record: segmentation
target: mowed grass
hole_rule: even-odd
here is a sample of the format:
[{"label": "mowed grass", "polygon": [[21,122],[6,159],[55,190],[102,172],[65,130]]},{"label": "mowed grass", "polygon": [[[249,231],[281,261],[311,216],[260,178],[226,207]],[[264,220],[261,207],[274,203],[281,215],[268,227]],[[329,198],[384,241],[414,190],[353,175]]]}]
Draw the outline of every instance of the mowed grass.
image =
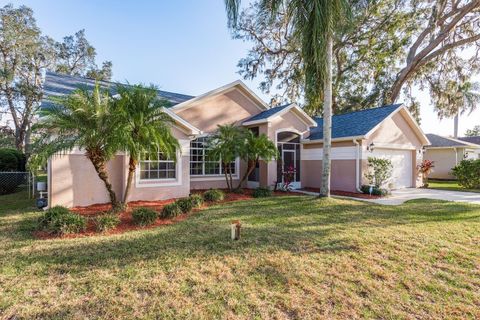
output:
[{"label": "mowed grass", "polygon": [[[356,201],[333,199],[318,199],[306,196],[286,196],[242,201],[215,206],[194,214],[183,222],[154,229],[134,231],[120,235],[70,239],[36,240],[32,236],[39,213],[31,208],[32,204],[24,203],[18,208],[4,209],[4,198],[0,196],[0,318],[15,319],[131,319],[136,318],[153,319],[313,319],[324,318],[439,319],[472,319],[480,317],[480,206],[419,199],[400,206],[380,206]],[[230,221],[239,218],[243,225],[241,241],[230,241]]]},{"label": "mowed grass", "polygon": [[480,189],[467,189],[460,186],[457,181],[451,180],[430,180],[429,183],[429,189],[438,189],[443,190],[456,191],[471,192],[480,193]]}]

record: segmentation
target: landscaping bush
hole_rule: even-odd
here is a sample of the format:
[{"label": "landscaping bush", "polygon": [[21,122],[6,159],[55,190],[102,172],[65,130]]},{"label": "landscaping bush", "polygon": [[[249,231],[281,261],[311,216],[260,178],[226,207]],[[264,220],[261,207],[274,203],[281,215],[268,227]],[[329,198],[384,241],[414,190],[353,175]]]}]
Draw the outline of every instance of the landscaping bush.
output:
[{"label": "landscaping bush", "polygon": [[[389,191],[387,189],[374,186],[371,195],[382,196],[388,195]],[[361,187],[361,191],[365,194],[370,194],[370,185],[362,185]]]},{"label": "landscaping bush", "polygon": [[388,181],[391,178],[393,167],[391,160],[387,159],[373,157],[369,157],[367,165],[368,165],[368,170],[365,174],[365,176],[368,180],[371,185],[375,185],[378,189],[379,188],[383,187]]},{"label": "landscaping bush", "polygon": [[38,219],[38,224],[40,229],[46,229],[51,225],[54,220],[63,215],[71,214],[70,213],[70,212],[66,207],[60,206],[56,206],[51,208],[44,212],[42,216]]},{"label": "landscaping bush", "polygon": [[133,210],[132,215],[133,221],[136,225],[145,226],[150,225],[154,223],[158,216],[157,212],[151,209],[142,207],[143,208],[138,208]]},{"label": "landscaping bush", "polygon": [[56,206],[46,211],[43,216],[39,220],[39,225],[40,229],[44,229],[51,233],[61,235],[66,234],[77,233],[85,230],[87,225],[86,218],[80,215],[70,212],[66,207]]},{"label": "landscaping bush", "polygon": [[201,207],[204,201],[204,200],[202,196],[203,195],[197,194],[191,194],[189,198],[191,202],[193,207],[196,208]]},{"label": "landscaping bush", "polygon": [[21,171],[21,172],[25,171],[26,158],[24,154],[15,149],[8,148],[0,149],[0,171]]},{"label": "landscaping bush", "polygon": [[472,189],[480,189],[480,159],[475,160],[471,159],[467,160],[463,160],[456,166],[452,169],[452,173],[457,179],[459,185],[465,188]]},{"label": "landscaping bush", "polygon": [[176,203],[180,209],[183,213],[189,213],[193,208],[193,204],[191,199],[189,198],[188,198],[177,199]]},{"label": "landscaping bush", "polygon": [[211,189],[207,191],[203,194],[203,196],[204,200],[208,202],[215,202],[223,200],[225,195],[223,194],[225,193],[220,190],[216,189]]},{"label": "landscaping bush", "polygon": [[118,215],[114,213],[102,213],[95,218],[95,222],[96,230],[99,232],[105,232],[115,228],[116,227],[120,224],[120,219]]},{"label": "landscaping bush", "polygon": [[63,234],[67,234],[78,233],[85,230],[87,225],[87,219],[81,215],[73,213],[68,213],[70,214],[60,216],[53,220],[53,224],[48,229],[53,233],[62,235]]},{"label": "landscaping bush", "polygon": [[182,213],[182,211],[178,204],[179,203],[173,202],[175,203],[171,203],[164,206],[160,214],[160,217],[165,219],[166,218],[172,218],[177,216]]},{"label": "landscaping bush", "polygon": [[259,187],[255,189],[252,195],[252,196],[256,198],[265,197],[269,197],[272,195],[272,191],[269,188],[265,187]]}]

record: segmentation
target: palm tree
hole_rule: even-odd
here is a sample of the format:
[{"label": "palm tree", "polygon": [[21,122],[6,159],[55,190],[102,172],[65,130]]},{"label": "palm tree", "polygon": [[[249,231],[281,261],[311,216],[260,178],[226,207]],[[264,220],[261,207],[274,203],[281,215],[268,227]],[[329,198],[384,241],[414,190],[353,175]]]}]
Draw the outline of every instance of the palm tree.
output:
[{"label": "palm tree", "polygon": [[[301,44],[301,52],[304,64],[306,101],[315,109],[319,109],[321,105],[321,99],[323,96],[323,156],[322,185],[320,191],[321,196],[330,197],[331,131],[332,101],[332,55],[333,39],[335,31],[342,27],[351,16],[351,9],[349,0],[261,0],[261,15],[273,17],[278,13],[281,6],[285,6],[286,13],[291,16],[292,29]],[[225,0],[226,7],[230,28],[236,25],[241,0]]]},{"label": "palm tree", "polygon": [[91,92],[86,88],[78,89],[68,96],[55,99],[55,105],[40,112],[40,121],[36,126],[43,134],[37,143],[40,147],[38,158],[44,160],[55,154],[70,151],[75,148],[85,149],[85,155],[91,162],[98,176],[103,182],[109,195],[113,210],[119,209],[119,203],[109,178],[106,166],[108,161],[112,159],[117,151],[121,148],[121,142],[119,138],[120,128],[118,118],[112,108],[113,100],[111,96],[107,91],[102,91],[97,84]]},{"label": "palm tree", "polygon": [[247,169],[244,175],[241,180],[238,184],[237,189],[240,189],[242,185],[255,168],[260,159],[267,162],[274,159],[278,159],[278,150],[274,143],[265,134],[261,134],[257,136],[250,130],[245,130],[244,135],[243,144],[240,157],[247,162]]},{"label": "palm tree", "polygon": [[146,87],[141,85],[129,86],[118,85],[117,90],[119,97],[115,104],[116,110],[121,117],[122,135],[122,144],[129,157],[128,176],[123,199],[123,203],[126,207],[135,171],[142,155],[148,153],[157,155],[159,151],[166,157],[172,159],[176,159],[176,151],[179,146],[177,139],[173,136],[170,129],[173,122],[171,118],[167,114],[162,111],[163,107],[167,107],[169,102],[158,98],[156,87]]},{"label": "palm tree", "polygon": [[241,128],[229,124],[227,125],[219,125],[217,131],[209,138],[207,143],[208,145],[207,159],[211,161],[220,161],[226,181],[227,187],[230,192],[233,188],[233,181],[232,176],[231,163],[235,161],[237,157],[239,157],[242,151],[243,139],[243,133]]}]

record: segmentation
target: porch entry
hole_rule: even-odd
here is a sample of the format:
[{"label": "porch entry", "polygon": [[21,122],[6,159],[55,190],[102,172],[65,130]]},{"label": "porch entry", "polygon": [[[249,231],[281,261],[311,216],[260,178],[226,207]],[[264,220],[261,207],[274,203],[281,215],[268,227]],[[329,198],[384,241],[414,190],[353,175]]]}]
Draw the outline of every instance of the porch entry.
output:
[{"label": "porch entry", "polygon": [[280,159],[277,162],[277,183],[285,183],[287,180],[291,182],[292,187],[296,189],[301,188],[300,175],[301,166],[300,155],[300,135],[294,132],[286,131],[277,133],[277,145],[279,152]]}]

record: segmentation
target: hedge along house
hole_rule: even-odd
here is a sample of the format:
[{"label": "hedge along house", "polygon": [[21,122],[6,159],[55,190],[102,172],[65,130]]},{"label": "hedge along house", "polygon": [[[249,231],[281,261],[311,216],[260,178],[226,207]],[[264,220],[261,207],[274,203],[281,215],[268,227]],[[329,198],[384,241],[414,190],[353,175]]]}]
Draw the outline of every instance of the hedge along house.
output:
[{"label": "hedge along house", "polygon": [[[174,121],[172,132],[182,145],[177,154],[177,160],[143,160],[138,167],[130,195],[129,201],[144,200],[160,200],[188,196],[191,190],[226,187],[225,178],[219,161],[210,161],[206,156],[206,140],[220,125],[231,124],[247,128],[258,134],[265,134],[278,145],[280,158],[269,163],[261,162],[248,178],[243,187],[273,186],[283,180],[285,170],[291,168],[295,170],[293,186],[297,188],[306,187],[319,188],[321,179],[322,151],[322,120],[309,117],[300,107],[293,103],[275,107],[270,107],[239,80],[196,97],[158,90],[158,97],[170,101],[171,107],[163,109]],[[395,105],[347,114],[333,117],[332,190],[356,191],[362,182],[367,156],[378,156],[390,158],[394,164],[394,175],[391,186],[396,188],[417,186],[419,180],[415,168],[416,161],[421,160],[421,149],[429,142],[406,109],[399,105]],[[80,206],[108,202],[107,192],[82,150],[74,150],[66,154],[59,154],[50,158],[48,164],[49,205]],[[50,97],[68,94],[80,86],[91,88],[96,84],[94,80],[47,72],[44,87],[44,100],[41,107],[48,107],[52,102]],[[123,153],[119,153],[108,163],[108,170],[114,190],[121,198],[126,182],[129,158]],[[238,182],[246,169],[246,164],[238,159],[230,164],[234,172],[234,184]],[[115,83],[99,82],[102,87],[107,88],[114,94]]]},{"label": "hedge along house", "polygon": [[424,158],[435,161],[433,170],[429,177],[435,179],[455,179],[451,172],[452,168],[456,166],[461,161],[465,159],[476,159],[480,158],[480,145],[468,141],[441,136],[434,134],[427,134],[428,139],[431,141],[430,145],[426,147]]}]

